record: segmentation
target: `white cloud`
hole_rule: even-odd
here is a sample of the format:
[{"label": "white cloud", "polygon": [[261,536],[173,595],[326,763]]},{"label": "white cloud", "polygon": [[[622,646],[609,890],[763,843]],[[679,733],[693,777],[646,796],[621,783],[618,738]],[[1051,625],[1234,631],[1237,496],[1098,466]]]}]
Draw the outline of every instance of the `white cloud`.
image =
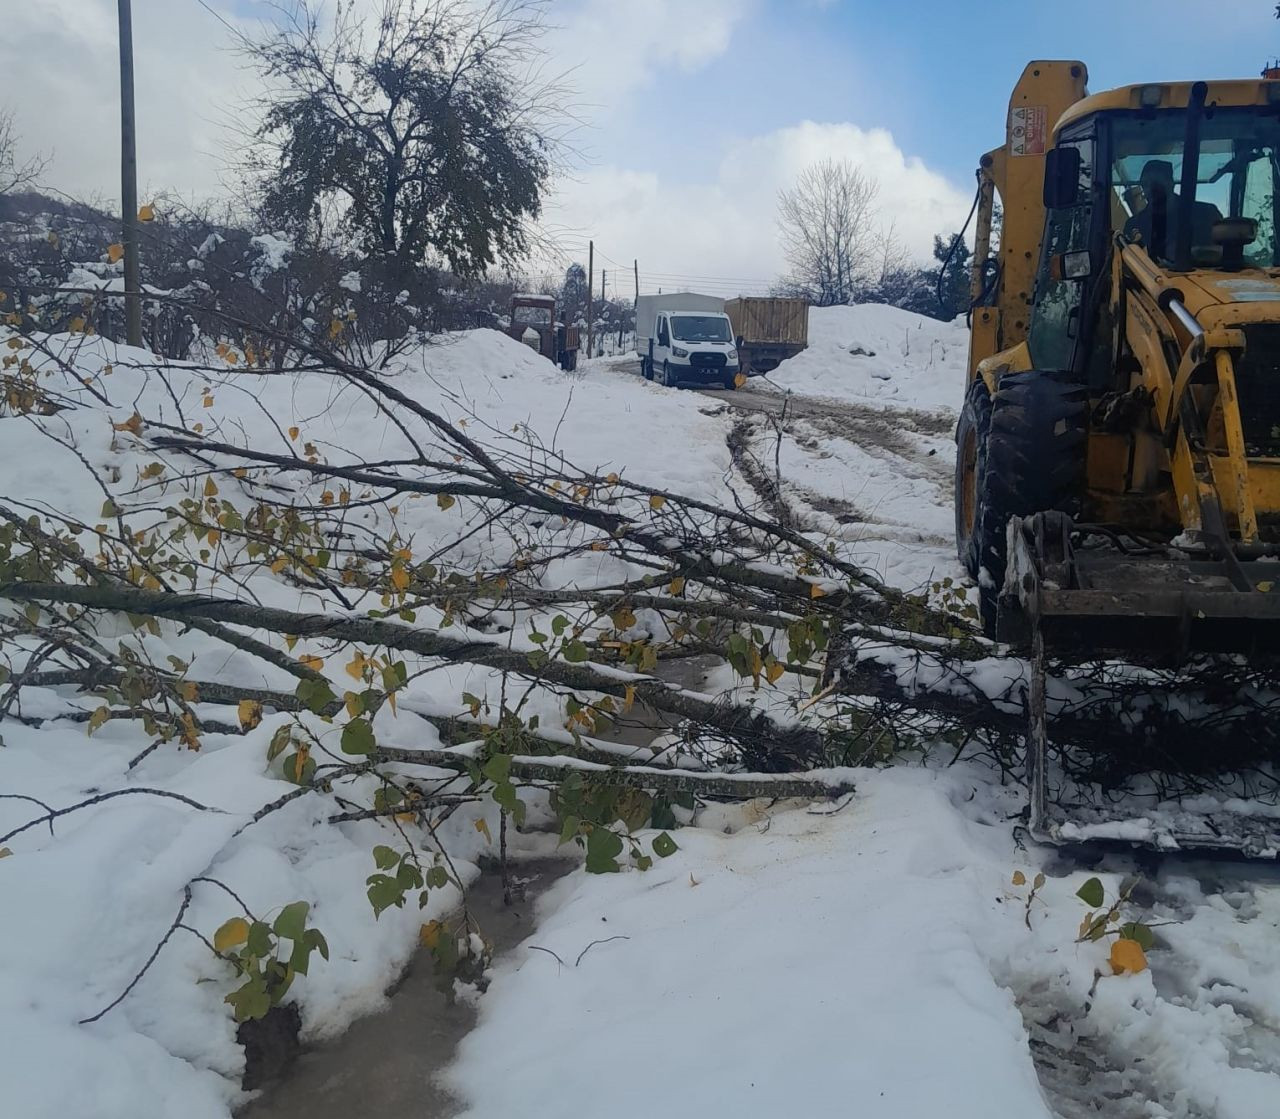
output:
[{"label": "white cloud", "polygon": [[[117,6],[112,0],[42,0],[15,5],[7,12],[0,41],[0,71],[6,74],[5,102],[13,111],[26,148],[55,154],[45,181],[75,197],[98,195],[119,199],[119,100]],[[145,195],[149,189],[175,189],[186,196],[207,197],[222,194],[224,125],[248,83],[234,56],[225,51],[230,39],[224,25],[192,0],[133,4],[140,184]]]},{"label": "white cloud", "polygon": [[552,42],[585,55],[569,76],[584,103],[591,107],[615,105],[663,71],[672,70],[675,81],[709,64],[728,50],[733,32],[755,6],[755,0],[701,0],[695,5],[686,0],[582,0],[574,9],[552,11],[552,20],[564,29],[553,33]]},{"label": "white cloud", "polygon": [[[643,285],[675,286],[680,278],[713,280],[701,285],[709,290],[731,289],[737,281],[754,281],[755,287],[772,282],[785,268],[775,230],[776,192],[789,185],[806,166],[823,158],[847,159],[879,183],[880,214],[913,255],[928,258],[934,233],[958,229],[972,199],[918,159],[906,156],[884,129],[863,130],[849,123],[801,123],[727,146],[714,182],[703,184],[682,181],[677,167],[640,172],[613,166],[586,171],[577,181],[565,185],[550,208],[550,217],[568,228],[590,232],[600,252],[625,265],[638,257]],[[575,259],[584,233],[563,238]]]}]

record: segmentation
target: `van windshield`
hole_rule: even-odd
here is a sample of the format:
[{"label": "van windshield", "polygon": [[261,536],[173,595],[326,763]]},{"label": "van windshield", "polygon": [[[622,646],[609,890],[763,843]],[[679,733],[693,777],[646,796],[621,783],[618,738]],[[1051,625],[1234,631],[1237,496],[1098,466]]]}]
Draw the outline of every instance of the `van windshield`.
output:
[{"label": "van windshield", "polygon": [[727,317],[721,314],[693,315],[680,314],[671,316],[671,331],[675,340],[694,342],[729,342],[731,338],[730,326]]}]

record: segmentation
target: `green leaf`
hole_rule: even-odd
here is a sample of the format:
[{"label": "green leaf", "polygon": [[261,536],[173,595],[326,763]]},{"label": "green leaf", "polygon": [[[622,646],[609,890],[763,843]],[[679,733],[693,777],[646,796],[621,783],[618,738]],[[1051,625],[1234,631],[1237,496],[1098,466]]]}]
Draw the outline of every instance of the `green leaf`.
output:
[{"label": "green leaf", "polygon": [[1104,887],[1098,877],[1089,878],[1075,894],[1091,908],[1096,909],[1103,907],[1105,895]]},{"label": "green leaf", "polygon": [[575,639],[566,643],[563,648],[563,658],[570,663],[580,663],[589,660],[589,651],[581,640]]},{"label": "green leaf", "polygon": [[255,976],[238,989],[225,996],[225,1001],[232,1006],[234,1018],[238,1022],[260,1019],[265,1016],[271,1007],[271,1000],[266,988],[264,979],[260,976]]},{"label": "green leaf", "polygon": [[341,751],[346,754],[362,756],[372,754],[376,749],[377,744],[371,724],[363,718],[357,718],[349,721],[343,729],[341,737]]},{"label": "green leaf", "polygon": [[647,871],[652,867],[653,863],[652,857],[645,855],[639,855],[634,858],[635,865],[639,871]]},{"label": "green leaf", "polygon": [[314,759],[308,756],[303,761],[300,769],[299,765],[300,753],[296,752],[286,757],[283,763],[283,771],[287,779],[296,785],[303,786],[310,784],[316,770],[316,763]]},{"label": "green leaf", "polygon": [[596,874],[618,872],[617,856],[623,851],[623,841],[617,834],[603,827],[596,827],[587,835],[587,854],[585,868],[587,872]]},{"label": "green leaf", "polygon": [[530,641],[536,644],[541,645],[546,643],[548,639],[548,635],[535,631],[531,631],[528,636]]},{"label": "green leaf", "polygon": [[307,916],[309,912],[309,903],[305,901],[298,901],[289,904],[284,907],[274,920],[272,928],[277,936],[285,937],[299,943],[304,937]]},{"label": "green leaf", "polygon": [[1131,922],[1121,926],[1119,930],[1121,937],[1136,941],[1142,948],[1144,952],[1150,951],[1154,944],[1154,934],[1148,926],[1140,922]]},{"label": "green leaf", "polygon": [[581,821],[577,816],[569,815],[564,820],[560,831],[559,844],[562,845],[577,836],[581,825]]},{"label": "green leaf", "polygon": [[385,845],[379,845],[374,848],[372,853],[377,867],[381,870],[387,870],[397,865],[401,858],[394,849]]},{"label": "green leaf", "polygon": [[569,624],[568,618],[562,615],[557,615],[552,619],[551,628],[554,635],[558,637],[565,631]]},{"label": "green leaf", "polygon": [[322,714],[327,706],[335,702],[337,698],[328,682],[322,679],[303,679],[297,686],[295,693],[300,702],[312,712],[318,714]]},{"label": "green leaf", "polygon": [[267,924],[261,921],[254,921],[250,927],[245,950],[248,955],[259,958],[267,957],[272,952],[274,945],[271,936],[271,929]]},{"label": "green leaf", "polygon": [[326,939],[318,929],[313,928],[308,930],[305,935],[304,940],[308,947],[319,951],[323,959],[329,960],[329,951]]},{"label": "green leaf", "polygon": [[438,889],[449,885],[449,877],[447,869],[443,866],[433,866],[428,871],[426,875],[426,885],[430,888]]},{"label": "green leaf", "polygon": [[367,891],[367,895],[374,911],[376,918],[385,910],[394,906],[402,906],[404,899],[404,889],[394,880],[383,875],[373,876]]},{"label": "green leaf", "polygon": [[305,940],[297,940],[294,944],[289,961],[289,967],[291,971],[304,976],[308,974],[309,959],[312,948]]},{"label": "green leaf", "polygon": [[483,767],[482,772],[485,777],[496,784],[500,784],[507,781],[510,775],[512,758],[510,754],[497,753],[492,756]]},{"label": "green leaf", "polygon": [[673,854],[679,849],[677,844],[668,833],[663,832],[653,839],[652,846],[655,854],[662,858],[666,858]]},{"label": "green leaf", "polygon": [[407,858],[402,860],[396,874],[395,880],[398,886],[405,890],[422,888],[424,881],[422,873],[415,864]]}]

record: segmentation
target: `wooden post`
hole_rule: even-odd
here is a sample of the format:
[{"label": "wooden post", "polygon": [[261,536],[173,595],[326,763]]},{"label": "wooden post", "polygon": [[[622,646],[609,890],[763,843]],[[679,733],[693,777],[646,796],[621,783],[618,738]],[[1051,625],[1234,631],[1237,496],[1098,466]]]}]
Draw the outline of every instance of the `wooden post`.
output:
[{"label": "wooden post", "polygon": [[594,243],[592,239],[589,243],[588,289],[587,296],[587,357],[592,358],[593,328],[593,299],[594,269]]},{"label": "wooden post", "polygon": [[137,185],[136,132],[131,16],[131,0],[118,0],[121,114],[122,222],[122,243],[124,251],[124,279],[127,343],[132,346],[142,346]]}]

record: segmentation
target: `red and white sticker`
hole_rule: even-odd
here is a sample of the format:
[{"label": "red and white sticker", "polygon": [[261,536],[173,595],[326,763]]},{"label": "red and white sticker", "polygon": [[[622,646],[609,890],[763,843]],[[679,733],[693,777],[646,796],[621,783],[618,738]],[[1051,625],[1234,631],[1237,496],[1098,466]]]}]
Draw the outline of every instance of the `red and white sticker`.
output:
[{"label": "red and white sticker", "polygon": [[1047,108],[1043,106],[1024,106],[1011,109],[1009,129],[1009,143],[1011,156],[1044,155],[1046,150],[1047,128]]}]

